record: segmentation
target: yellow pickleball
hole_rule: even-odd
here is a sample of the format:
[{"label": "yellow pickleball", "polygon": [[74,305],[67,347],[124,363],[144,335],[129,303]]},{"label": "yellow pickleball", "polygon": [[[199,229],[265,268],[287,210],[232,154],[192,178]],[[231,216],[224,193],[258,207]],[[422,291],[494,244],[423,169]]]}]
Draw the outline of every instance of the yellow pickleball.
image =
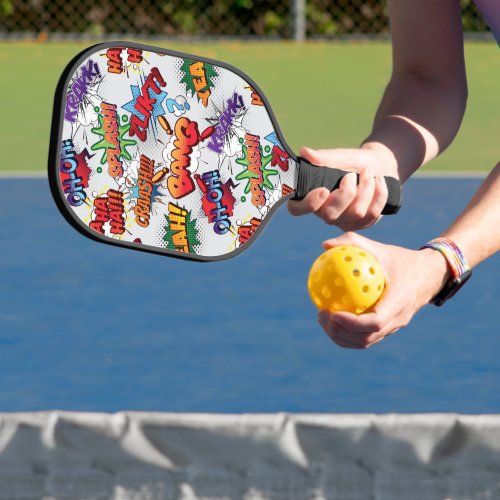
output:
[{"label": "yellow pickleball", "polygon": [[316,259],[311,268],[308,279],[308,290],[314,304],[320,309],[325,309],[332,312],[347,311],[357,314],[366,312],[377,303],[385,287],[385,279],[382,267],[375,257],[365,250],[355,246],[338,246],[326,251]]}]

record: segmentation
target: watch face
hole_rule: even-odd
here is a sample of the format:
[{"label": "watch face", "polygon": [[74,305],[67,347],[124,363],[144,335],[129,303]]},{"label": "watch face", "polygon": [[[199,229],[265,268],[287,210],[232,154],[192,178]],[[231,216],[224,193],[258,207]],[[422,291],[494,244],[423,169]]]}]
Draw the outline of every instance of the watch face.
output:
[{"label": "watch face", "polygon": [[431,302],[435,305],[440,306],[455,295],[469,279],[472,275],[472,270],[468,269],[465,273],[460,276],[449,281],[444,287],[441,291]]}]

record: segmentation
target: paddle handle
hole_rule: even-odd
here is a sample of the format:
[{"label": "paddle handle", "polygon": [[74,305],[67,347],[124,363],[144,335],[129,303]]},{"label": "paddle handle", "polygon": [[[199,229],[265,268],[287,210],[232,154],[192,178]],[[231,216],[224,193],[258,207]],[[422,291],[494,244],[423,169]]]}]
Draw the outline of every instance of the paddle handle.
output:
[{"label": "paddle handle", "polygon": [[[343,177],[349,173],[339,169],[323,166],[315,166],[299,156],[298,158],[299,167],[296,193],[293,200],[302,200],[311,190],[321,187],[325,187],[331,191],[338,188]],[[395,214],[401,206],[402,190],[400,183],[395,177],[384,176],[388,190],[388,197],[387,202],[382,212],[383,215]],[[359,175],[357,175],[357,182],[359,182]]]}]

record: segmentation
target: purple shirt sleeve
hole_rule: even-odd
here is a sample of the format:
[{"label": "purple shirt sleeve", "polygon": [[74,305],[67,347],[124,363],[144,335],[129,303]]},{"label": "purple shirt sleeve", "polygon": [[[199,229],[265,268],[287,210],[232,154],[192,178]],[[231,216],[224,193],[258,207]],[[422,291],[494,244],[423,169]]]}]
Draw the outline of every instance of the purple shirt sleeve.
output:
[{"label": "purple shirt sleeve", "polygon": [[474,0],[477,6],[481,12],[486,22],[489,26],[498,44],[500,45],[500,0]]}]

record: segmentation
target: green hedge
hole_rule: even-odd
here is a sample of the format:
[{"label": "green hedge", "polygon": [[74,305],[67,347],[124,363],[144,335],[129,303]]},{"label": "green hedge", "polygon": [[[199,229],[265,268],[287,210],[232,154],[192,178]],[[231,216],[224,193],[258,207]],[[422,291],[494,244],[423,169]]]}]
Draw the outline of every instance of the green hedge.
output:
[{"label": "green hedge", "polygon": [[[292,1],[250,0],[178,0],[174,1],[106,0],[98,2],[91,0],[0,0],[0,33],[34,33],[45,35],[64,33],[99,35],[110,33],[141,35],[230,36],[293,37],[293,23]],[[307,0],[306,5],[307,36],[312,37],[333,37],[346,34],[382,34],[388,31],[387,19],[384,12],[385,2],[377,0]],[[471,0],[462,0],[464,28],[470,32],[482,32],[488,30]]]}]

